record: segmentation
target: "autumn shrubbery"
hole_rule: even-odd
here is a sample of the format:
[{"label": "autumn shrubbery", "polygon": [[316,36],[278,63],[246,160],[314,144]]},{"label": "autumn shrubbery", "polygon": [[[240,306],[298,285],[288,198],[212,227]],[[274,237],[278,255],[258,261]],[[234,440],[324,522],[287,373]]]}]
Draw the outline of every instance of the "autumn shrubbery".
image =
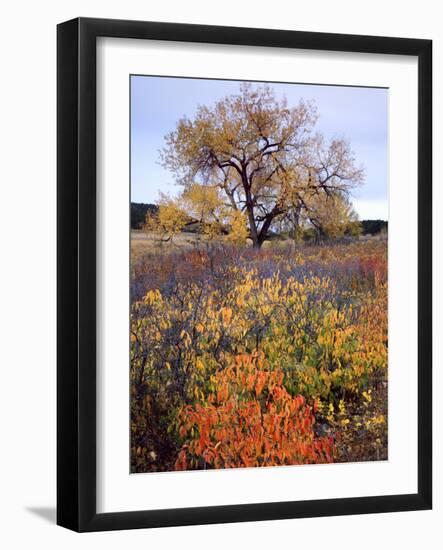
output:
[{"label": "autumn shrubbery", "polygon": [[387,459],[387,274],[386,241],[352,241],[348,243],[300,247],[274,244],[259,250],[227,244],[202,244],[192,250],[169,247],[139,257],[132,267],[131,356],[131,471],[138,472],[279,465]]},{"label": "autumn shrubbery", "polygon": [[206,403],[185,406],[180,411],[177,419],[180,437],[190,441],[181,448],[175,465],[177,469],[203,468],[207,465],[217,468],[242,467],[330,462],[333,455],[333,442],[331,437],[317,437],[314,431],[315,417],[303,396],[292,396],[283,385],[284,374],[279,368],[269,369],[262,353],[237,355],[233,364],[214,375],[214,389],[208,396]]}]

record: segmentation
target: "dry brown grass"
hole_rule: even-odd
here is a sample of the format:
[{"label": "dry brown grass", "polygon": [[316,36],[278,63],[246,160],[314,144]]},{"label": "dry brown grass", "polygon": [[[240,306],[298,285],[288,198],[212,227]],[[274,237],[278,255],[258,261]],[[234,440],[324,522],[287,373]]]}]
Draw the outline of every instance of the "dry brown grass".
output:
[{"label": "dry brown grass", "polygon": [[131,230],[131,258],[133,262],[146,253],[160,252],[164,252],[182,249],[190,249],[196,246],[200,243],[207,241],[207,237],[193,233],[188,233],[184,232],[174,236],[172,241],[164,241],[160,235],[154,232],[150,232],[138,230]]}]

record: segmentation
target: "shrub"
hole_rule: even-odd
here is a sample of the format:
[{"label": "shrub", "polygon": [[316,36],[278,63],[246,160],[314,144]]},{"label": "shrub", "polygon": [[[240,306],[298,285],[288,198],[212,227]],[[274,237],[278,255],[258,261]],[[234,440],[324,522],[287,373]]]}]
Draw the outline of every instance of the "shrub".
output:
[{"label": "shrub", "polygon": [[183,469],[210,466],[221,468],[263,466],[332,462],[333,444],[331,437],[317,437],[314,432],[315,416],[303,396],[292,397],[283,385],[284,373],[278,369],[270,370],[262,354],[236,356],[235,362],[214,377],[214,389],[203,403],[183,407],[178,414],[178,428],[180,436],[185,441],[177,458],[176,469]]}]

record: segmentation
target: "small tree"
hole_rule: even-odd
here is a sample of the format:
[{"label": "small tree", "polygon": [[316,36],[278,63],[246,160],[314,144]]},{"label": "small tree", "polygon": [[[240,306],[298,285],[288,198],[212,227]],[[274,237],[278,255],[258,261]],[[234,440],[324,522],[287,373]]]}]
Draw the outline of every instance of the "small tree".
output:
[{"label": "small tree", "polygon": [[317,240],[322,240],[325,238],[330,238],[334,239],[343,237],[346,234],[358,234],[358,230],[359,226],[358,217],[352,205],[345,196],[338,192],[332,194],[315,196],[310,203],[306,214],[310,223],[314,228],[317,236]]},{"label": "small tree", "polygon": [[180,206],[178,200],[170,197],[164,194],[161,194],[158,206],[158,211],[155,213],[148,212],[146,216],[145,226],[145,230],[159,232],[164,236],[163,240],[172,242],[174,235],[182,231],[188,221],[188,218],[183,210]]},{"label": "small tree", "polygon": [[192,219],[198,222],[203,233],[212,238],[223,232],[223,224],[226,213],[226,209],[223,204],[219,189],[215,186],[205,186],[195,183],[184,190],[179,200],[181,206]]}]

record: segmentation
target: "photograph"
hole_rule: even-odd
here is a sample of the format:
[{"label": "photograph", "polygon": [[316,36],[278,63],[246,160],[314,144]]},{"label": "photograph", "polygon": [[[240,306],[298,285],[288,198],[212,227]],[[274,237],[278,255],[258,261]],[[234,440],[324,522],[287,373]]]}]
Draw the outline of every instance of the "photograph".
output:
[{"label": "photograph", "polygon": [[137,473],[374,461],[388,460],[388,134],[388,89],[348,86],[260,82],[130,75],[130,180],[131,184],[130,321],[130,473]]}]

